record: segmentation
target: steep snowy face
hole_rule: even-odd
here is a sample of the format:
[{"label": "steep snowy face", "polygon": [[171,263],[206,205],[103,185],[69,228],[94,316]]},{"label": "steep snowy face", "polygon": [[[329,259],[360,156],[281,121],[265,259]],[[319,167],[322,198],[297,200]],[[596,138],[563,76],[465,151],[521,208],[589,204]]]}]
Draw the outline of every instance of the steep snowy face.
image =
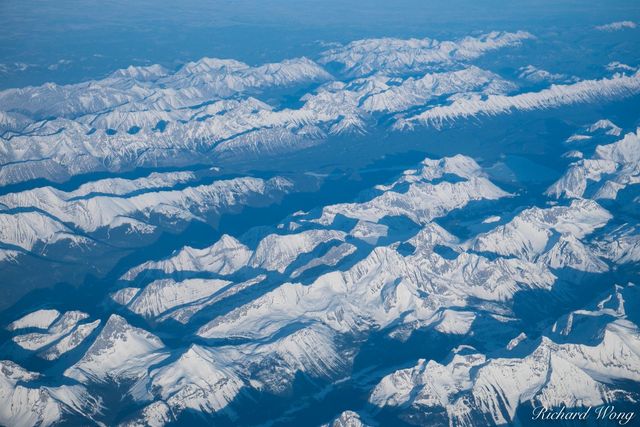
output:
[{"label": "steep snowy face", "polygon": [[20,426],[31,426],[35,425],[48,426],[55,424],[66,414],[79,414],[89,419],[101,409],[101,402],[95,398],[82,386],[63,386],[57,387],[29,386],[29,382],[37,380],[41,375],[27,370],[13,362],[4,360],[0,362],[0,422],[5,425]]},{"label": "steep snowy face", "polygon": [[249,262],[251,266],[268,270],[274,270],[282,272],[301,254],[310,252],[319,245],[334,240],[343,241],[346,234],[343,232],[331,230],[308,230],[296,234],[288,235],[282,235],[272,234],[261,240]]},{"label": "steep snowy face", "polygon": [[590,256],[575,239],[581,239],[590,234],[595,230],[602,227],[612,218],[611,214],[594,201],[586,199],[573,200],[569,206],[557,206],[545,209],[533,208],[523,211],[508,223],[476,237],[470,243],[470,249],[481,252],[489,252],[504,256],[513,256],[533,260],[547,251],[552,236],[564,236],[564,240],[556,242],[548,256],[552,260],[558,251],[564,251],[576,259],[563,259],[562,263],[568,266],[587,263]]},{"label": "steep snowy face", "polygon": [[389,186],[381,185],[375,187],[382,190],[391,189],[405,183],[411,183],[423,181],[434,181],[442,178],[447,174],[457,175],[459,178],[470,179],[476,177],[485,177],[487,176],[475,160],[469,157],[461,155],[457,155],[450,157],[445,157],[441,159],[425,159],[421,162],[420,169],[410,170],[405,171],[401,177]]},{"label": "steep snowy face", "polygon": [[637,300],[638,294],[638,288],[631,283],[625,286],[615,285],[613,291],[604,295],[601,299],[589,306],[570,312],[556,320],[546,333],[556,341],[578,342],[583,341],[602,340],[611,328],[633,329],[634,325],[627,318],[627,311],[625,304],[629,301]]},{"label": "steep snowy face", "polygon": [[185,247],[168,259],[157,261],[149,261],[133,268],[121,277],[125,280],[133,280],[139,277],[141,273],[149,271],[160,271],[166,274],[178,272],[207,272],[223,274],[232,274],[247,264],[252,254],[251,250],[233,237],[228,235],[223,235],[220,240],[210,247],[202,249],[197,249],[189,247]]},{"label": "steep snowy face", "polygon": [[14,321],[8,325],[7,329],[13,331],[26,328],[35,328],[46,329],[60,316],[60,312],[58,310],[50,309],[41,309],[28,314]]},{"label": "steep snowy face", "polygon": [[640,261],[640,234],[636,226],[623,225],[615,229],[597,241],[598,254],[603,258],[608,259],[618,264],[625,264]]},{"label": "steep snowy face", "polygon": [[17,331],[28,328],[36,328],[44,331],[13,335],[12,341],[22,349],[31,352],[37,352],[38,356],[46,360],[54,360],[76,348],[85,341],[100,324],[100,320],[90,321],[89,316],[85,313],[78,311],[68,311],[61,315],[57,310],[41,309],[27,315],[11,323],[7,329]]},{"label": "steep snowy face", "polygon": [[411,368],[397,371],[383,378],[381,382],[372,391],[369,401],[378,407],[389,406],[401,406],[415,402],[420,405],[435,407],[451,406],[450,410],[456,410],[455,405],[450,405],[451,398],[465,388],[469,388],[472,384],[470,373],[471,368],[482,365],[486,362],[486,358],[479,354],[463,355],[455,354],[449,364],[443,365],[433,361],[428,362],[423,359],[419,360],[417,365]]},{"label": "steep snowy face", "polygon": [[[617,388],[617,382],[627,380],[636,381],[639,375],[640,341],[637,326],[624,319],[624,313],[604,308],[601,304],[596,311],[579,311],[575,314],[590,317],[614,314],[614,321],[606,320],[604,331],[597,345],[559,344],[543,336],[535,347],[525,356],[493,357],[465,349],[463,353],[454,353],[446,364],[422,360],[414,367],[397,371],[385,377],[373,390],[369,398],[370,403],[380,407],[408,408],[409,413],[425,416],[444,411],[449,422],[458,425],[477,425],[477,419],[499,425],[514,422],[518,408],[525,404],[548,408],[597,406],[616,401],[633,401],[634,393]],[[570,325],[574,318],[570,317],[566,325]]]},{"label": "steep snowy face", "polygon": [[354,411],[347,410],[341,413],[337,418],[326,424],[324,424],[320,427],[368,427],[368,424],[366,424],[362,421],[360,416]]},{"label": "steep snowy face", "polygon": [[[542,343],[533,353],[523,359],[496,359],[479,369],[475,383],[472,390],[476,403],[481,411],[490,415],[494,422],[501,423],[513,420],[516,410],[521,403],[531,400],[546,407],[557,407],[563,405],[571,407],[588,406],[597,406],[619,397],[615,395],[617,390],[597,381],[599,375],[598,370],[608,371],[607,364],[616,358],[616,349],[609,347],[613,343],[606,340],[592,352],[592,347],[576,345],[557,345],[543,338]],[[637,364],[637,354],[624,349],[625,357],[632,356],[627,366]],[[596,355],[600,356],[589,366],[584,366],[584,361]],[[500,398],[505,402],[505,410],[500,411]],[[624,375],[616,379],[627,377]]]},{"label": "steep snowy face", "polygon": [[92,322],[80,324],[68,334],[39,355],[46,360],[53,360],[57,359],[64,354],[74,349],[84,342],[100,324],[101,320],[96,320]]},{"label": "steep snowy face", "polygon": [[30,351],[40,351],[39,356],[48,360],[52,360],[73,349],[82,343],[100,323],[99,320],[81,323],[90,317],[85,313],[78,311],[70,311],[63,314],[44,332],[36,332],[14,336],[12,340],[21,348]]},{"label": "steep snowy face", "polygon": [[[87,250],[107,242],[110,230],[119,230],[132,235],[149,235],[161,229],[177,229],[192,221],[215,222],[222,214],[241,210],[244,205],[257,205],[274,200],[293,190],[293,183],[286,179],[277,177],[267,180],[245,177],[218,181],[211,184],[195,185],[176,190],[147,188],[149,179],[143,179],[133,182],[105,180],[99,183],[94,183],[93,188],[82,187],[74,192],[67,193],[49,188],[42,188],[2,196],[0,203],[0,223],[4,223],[0,236],[1,243],[46,256],[46,247],[56,243]],[[175,185],[175,175],[161,177],[159,185]],[[209,262],[225,262],[223,258]],[[206,255],[194,253],[194,258]]]},{"label": "steep snowy face", "polygon": [[608,270],[608,266],[603,260],[599,258],[594,249],[587,247],[582,243],[572,234],[566,234],[560,236],[557,242],[545,253],[538,259],[551,268],[557,269],[566,268],[566,267],[581,271],[594,273],[603,272]]},{"label": "steep snowy face", "polygon": [[429,125],[437,127],[441,127],[447,123],[457,120],[471,117],[497,115],[520,111],[528,111],[552,108],[575,104],[592,102],[623,97],[629,97],[640,93],[640,73],[636,72],[633,76],[617,75],[611,78],[596,80],[585,80],[565,85],[553,85],[549,88],[536,92],[523,93],[511,96],[499,95],[491,95],[484,99],[477,98],[471,99],[459,99],[449,105],[435,107],[424,112],[398,120],[394,126],[398,129],[410,128],[416,125]]},{"label": "steep snowy face", "polygon": [[372,112],[396,112],[405,111],[412,107],[423,105],[444,96],[464,97],[465,95],[478,93],[483,95],[498,94],[504,94],[517,89],[516,85],[505,80],[494,73],[472,66],[460,70],[437,73],[430,73],[418,78],[409,78],[396,85],[385,87],[379,92],[374,93],[364,99],[362,103],[364,110]]},{"label": "steep snowy face", "polygon": [[14,132],[19,130],[24,127],[30,122],[28,118],[24,115],[19,113],[2,111],[0,114],[0,128],[4,131],[10,132]]},{"label": "steep snowy face", "polygon": [[45,204],[54,205],[64,201],[68,202],[98,196],[127,196],[145,190],[149,191],[165,189],[188,183],[196,179],[196,175],[191,172],[179,172],[163,173],[153,172],[146,177],[134,179],[113,178],[97,180],[80,185],[77,189],[67,192],[50,187],[40,187],[30,190],[6,194],[0,197],[0,205],[5,209],[12,209],[28,207],[36,200],[41,201],[43,208]]},{"label": "steep snowy face", "polygon": [[492,94],[505,94],[515,90],[518,86],[505,80],[496,74],[473,66],[465,68],[425,74],[419,77],[391,77],[380,74],[359,78],[349,82],[332,82],[319,87],[316,91],[301,98],[305,103],[301,110],[317,123],[325,123],[329,126],[328,131],[330,135],[350,133],[365,133],[380,115],[397,113],[432,104],[444,98],[457,99],[455,98],[481,96]]},{"label": "steep snowy face", "polygon": [[[0,241],[10,248],[12,247],[24,251],[29,251],[36,250],[40,247],[61,243],[73,247],[90,247],[94,244],[90,239],[76,234],[67,226],[62,222],[37,212],[20,212],[15,214],[3,213],[0,212]],[[0,259],[3,260],[10,260],[16,256],[19,252],[14,249],[2,249]]]},{"label": "steep snowy face", "polygon": [[151,403],[143,409],[137,417],[144,424],[150,424],[154,419],[161,418],[165,421],[179,417],[182,412],[192,410],[208,414],[234,412],[227,407],[249,387],[268,390],[273,393],[281,393],[289,389],[296,375],[301,374],[316,378],[334,377],[344,367],[345,361],[338,356],[333,339],[326,329],[316,327],[300,329],[282,338],[266,343],[209,348],[193,345],[178,357],[176,361],[150,371],[149,375],[132,386],[131,393],[136,400]]},{"label": "steep snowy face", "polygon": [[237,366],[244,372],[248,372],[253,380],[253,386],[275,394],[285,394],[291,391],[296,377],[301,376],[314,380],[329,381],[341,378],[343,374],[352,364],[354,355],[351,349],[339,343],[339,338],[332,329],[320,324],[294,325],[291,331],[283,331],[282,336],[269,341],[252,343],[237,346],[220,348],[222,357]]},{"label": "steep snowy face", "polygon": [[148,285],[128,303],[128,307],[131,311],[148,318],[156,317],[176,307],[186,304],[192,303],[205,298],[222,289],[230,283],[229,281],[213,279],[212,280],[196,279],[190,279],[179,282],[169,279],[163,279],[152,282]]},{"label": "steep snowy face", "polygon": [[147,400],[156,397],[164,402],[171,409],[171,413],[175,416],[186,410],[196,410],[200,412],[213,413],[223,410],[228,404],[234,400],[244,386],[243,380],[237,376],[233,369],[218,362],[216,353],[199,346],[194,345],[178,358],[175,362],[151,371],[148,377],[143,379],[133,387],[134,398],[138,400]]},{"label": "steep snowy face", "polygon": [[[260,179],[247,177],[228,180],[221,180],[209,185],[201,185],[188,187],[183,190],[156,190],[152,188],[141,187],[138,191],[123,196],[117,195],[98,194],[91,196],[82,197],[53,190],[44,193],[39,190],[29,191],[8,195],[0,202],[5,206],[4,210],[17,209],[26,210],[25,221],[29,218],[26,214],[33,214],[38,211],[46,211],[61,222],[73,224],[79,229],[86,232],[92,232],[105,227],[114,228],[127,224],[127,218],[138,216],[139,220],[132,218],[132,223],[147,221],[153,215],[164,215],[175,219],[205,216],[208,212],[215,213],[237,204],[237,200],[244,198],[248,202],[252,196],[267,195],[271,192],[286,192],[293,184],[284,178],[274,178],[268,181]],[[21,217],[17,214],[11,217]]]},{"label": "steep snowy face", "polygon": [[[327,266],[332,267],[338,264],[345,258],[357,251],[357,247],[349,243],[342,243],[335,246],[332,246],[322,255],[312,259],[305,264],[299,267],[291,273],[291,277],[295,279],[308,270],[310,270],[316,267]],[[368,240],[359,236],[353,236],[366,241]]]},{"label": "steep snowy face", "polygon": [[[597,200],[608,199],[615,200],[619,192],[628,186],[640,183],[640,128],[634,133],[629,133],[617,142],[605,145],[598,145],[592,158],[580,160],[571,165],[570,169],[555,183],[547,190],[547,194],[559,198],[563,197],[572,198],[583,197],[587,191],[593,194],[593,198]],[[599,121],[590,128],[594,130],[606,128],[609,135],[618,136],[621,129],[607,121]]]},{"label": "steep snowy face", "polygon": [[127,323],[125,319],[114,314],[108,320],[95,340],[81,359],[65,371],[64,375],[83,383],[98,382],[118,382],[134,380],[144,376],[149,366],[166,358],[168,354],[162,351],[164,345],[157,337],[142,329],[133,327]]},{"label": "steep snowy face", "polygon": [[[426,224],[438,217],[444,216],[451,211],[463,207],[473,200],[496,200],[510,195],[490,181],[474,160],[464,156],[458,156],[437,161],[426,159],[421,169],[406,171],[402,177],[390,185],[375,187],[383,193],[364,203],[349,203],[334,205],[323,208],[321,217],[313,221],[323,225],[330,225],[338,215],[369,222],[375,223],[388,216],[403,216],[419,224]],[[463,179],[453,181],[439,180],[447,173]]]},{"label": "steep snowy face", "polygon": [[[152,320],[161,322],[171,320],[186,324],[190,322],[193,316],[208,308],[235,296],[261,283],[266,279],[266,275],[258,275],[247,280],[233,283],[229,281],[216,279],[189,279],[182,281],[177,281],[170,279],[163,279],[154,281],[141,291],[139,288],[126,288],[122,289],[123,302],[117,302],[127,307],[131,311],[142,315]],[[120,295],[115,294],[112,299],[117,300]],[[164,296],[168,296],[168,301],[161,301]]]}]

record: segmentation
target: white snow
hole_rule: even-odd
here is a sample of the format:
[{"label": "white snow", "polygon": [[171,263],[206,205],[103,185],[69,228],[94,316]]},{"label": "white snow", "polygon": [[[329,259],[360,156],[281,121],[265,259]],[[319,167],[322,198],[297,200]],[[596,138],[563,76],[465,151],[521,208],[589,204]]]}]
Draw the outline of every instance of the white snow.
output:
[{"label": "white snow", "polygon": [[[90,246],[96,244],[92,240],[70,229],[65,223],[74,225],[81,230],[90,233],[106,228],[113,229],[126,226],[143,233],[153,231],[157,226],[150,223],[152,217],[160,216],[171,222],[198,220],[205,221],[207,216],[217,216],[228,210],[238,209],[239,205],[251,205],[265,198],[276,198],[292,189],[293,184],[288,180],[278,177],[265,180],[249,177],[243,177],[190,187],[180,190],[147,191],[121,196],[97,195],[93,197],[74,198],[65,193],[49,188],[43,188],[8,194],[0,198],[0,242],[17,246],[29,250],[62,241],[68,241],[71,246]],[[2,213],[3,209],[21,209],[16,213]],[[196,251],[192,257],[207,256]],[[223,253],[217,262],[225,262]],[[183,257],[190,258],[188,253]]]},{"label": "white snow", "polygon": [[233,369],[217,363],[215,354],[200,346],[193,345],[174,362],[150,372],[149,376],[136,385],[133,390],[135,399],[145,399],[147,393],[151,390],[160,398],[164,400],[174,414],[178,414],[183,411],[189,409],[207,413],[215,413],[226,407],[238,394],[244,385],[243,381],[236,375]]},{"label": "white snow", "polygon": [[495,215],[485,218],[482,222],[482,223],[487,224],[498,222],[502,219],[500,218],[502,217]]},{"label": "white snow", "polygon": [[160,279],[152,282],[148,285],[128,303],[128,308],[132,311],[144,317],[153,318],[158,316],[176,307],[193,303],[208,297],[230,284],[230,281],[215,279],[189,279],[181,281],[176,281],[172,279]]},{"label": "white snow", "polygon": [[[337,214],[371,223],[375,223],[387,216],[404,216],[419,224],[427,224],[435,218],[443,216],[452,210],[462,207],[474,200],[495,200],[509,195],[489,181],[474,160],[464,156],[458,155],[453,157],[436,160],[426,159],[419,171],[408,171],[399,179],[390,185],[377,186],[383,193],[364,203],[347,203],[327,206],[323,208],[321,217],[313,221],[325,225],[331,224]],[[431,183],[446,174],[452,174],[464,179],[458,182],[443,181],[435,183]],[[398,192],[392,190],[404,184],[409,184],[406,191]]]},{"label": "white snow", "polygon": [[[572,164],[567,172],[557,181],[547,189],[546,194],[558,198],[564,197],[571,198],[583,197],[588,188],[595,189],[593,199],[610,199],[615,200],[619,191],[630,185],[640,183],[640,141],[640,127],[633,133],[628,133],[621,139],[613,143],[605,145],[598,145],[592,158],[580,160]],[[602,119],[591,127],[595,129],[608,129],[606,133],[617,137],[622,130],[610,122]]]},{"label": "white snow", "polygon": [[632,75],[617,75],[609,79],[591,80],[583,80],[575,83],[564,85],[553,85],[549,88],[536,92],[523,93],[511,96],[503,95],[490,95],[485,99],[459,99],[448,105],[434,107],[426,111],[397,121],[394,127],[398,129],[410,128],[415,125],[429,125],[438,128],[450,122],[460,119],[485,115],[489,116],[493,115],[506,114],[517,111],[528,111],[552,108],[580,103],[594,102],[607,99],[632,96],[640,92],[640,72]]},{"label": "white snow", "polygon": [[361,418],[357,413],[353,411],[348,410],[343,412],[335,419],[330,422],[319,427],[368,427],[368,425],[364,423]]},{"label": "white snow", "polygon": [[155,336],[144,330],[130,326],[124,318],[114,314],[108,320],[98,336],[81,359],[65,371],[64,375],[82,383],[114,381],[119,382],[125,379],[136,379],[144,376],[149,366],[166,358],[168,354],[162,351],[164,347],[163,343]]},{"label": "white snow", "polygon": [[466,37],[457,41],[439,41],[431,39],[411,39],[405,40],[389,38],[359,40],[327,51],[322,54],[321,63],[327,63],[336,62],[342,64],[346,73],[353,75],[366,75],[376,72],[386,72],[395,73],[421,70],[430,65],[457,62],[462,62],[477,58],[488,52],[507,47],[520,45],[522,41],[533,38],[531,34],[520,31],[515,33],[501,32],[491,32],[476,38],[472,37]]},{"label": "white snow", "polygon": [[140,288],[132,287],[128,287],[121,289],[110,294],[111,299],[118,304],[122,305],[126,305],[140,292]]},{"label": "white snow", "polygon": [[11,361],[1,360],[0,365],[0,424],[10,426],[22,427],[39,426],[47,426],[58,424],[66,413],[72,413],[79,414],[89,419],[101,409],[101,401],[94,397],[82,386],[62,386],[58,387],[30,386],[29,382],[40,378],[39,374],[28,371]]},{"label": "white snow", "polygon": [[145,271],[154,270],[158,270],[168,274],[176,272],[185,272],[192,271],[217,273],[225,275],[234,273],[241,268],[246,265],[252,253],[252,251],[232,236],[224,235],[215,244],[210,247],[201,249],[197,249],[187,246],[169,258],[159,261],[149,261],[133,268],[123,275],[121,279],[128,280],[132,280]]},{"label": "white snow", "polygon": [[320,244],[328,242],[332,240],[343,241],[345,237],[345,233],[340,231],[328,230],[308,230],[296,234],[284,235],[272,234],[267,236],[261,240],[252,257],[249,263],[253,267],[282,272],[301,254],[311,252]]},{"label": "white snow", "polygon": [[100,325],[101,321],[96,319],[95,321],[88,323],[79,325],[70,333],[61,339],[42,353],[38,355],[47,360],[54,360],[58,358],[63,354],[69,352],[78,346]]},{"label": "white snow", "polygon": [[628,395],[611,385],[611,381],[631,379],[636,381],[639,375],[640,343],[637,327],[630,328],[622,321],[615,321],[607,327],[603,341],[595,346],[576,344],[557,344],[545,337],[534,351],[522,358],[488,358],[482,354],[454,355],[448,364],[442,365],[432,361],[419,360],[415,367],[395,372],[385,377],[374,389],[369,399],[372,404],[380,407],[409,405],[419,411],[444,409],[451,423],[458,425],[474,425],[468,415],[475,413],[485,414],[496,424],[507,424],[513,421],[516,410],[522,403],[529,402],[535,406],[576,408],[601,405],[610,402],[615,398],[624,400]]},{"label": "white snow", "polygon": [[[568,206],[556,206],[544,209],[535,207],[524,210],[509,222],[485,233],[476,236],[469,244],[472,249],[483,252],[490,252],[504,256],[516,256],[523,259],[534,260],[547,250],[547,245],[554,233],[571,236],[580,239],[605,225],[612,218],[611,214],[594,201],[586,199],[576,199]],[[579,252],[583,252],[583,249],[575,249]],[[590,258],[583,254],[582,258]],[[556,250],[560,250],[559,246]]]},{"label": "white snow", "polygon": [[78,311],[68,311],[61,316],[48,328],[46,332],[36,332],[15,336],[11,339],[18,345],[27,350],[33,351],[41,349],[46,346],[69,334],[81,320],[88,318],[88,314]]},{"label": "white snow", "polygon": [[8,325],[7,329],[11,331],[21,329],[35,327],[33,328],[47,329],[60,315],[60,311],[53,309],[43,309],[30,313],[15,321],[14,321]]}]

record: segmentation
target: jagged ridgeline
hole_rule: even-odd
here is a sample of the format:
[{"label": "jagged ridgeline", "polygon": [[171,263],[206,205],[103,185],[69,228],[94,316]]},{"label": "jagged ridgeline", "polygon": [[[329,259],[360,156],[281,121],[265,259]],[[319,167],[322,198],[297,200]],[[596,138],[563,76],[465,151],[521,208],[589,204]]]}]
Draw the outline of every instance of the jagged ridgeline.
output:
[{"label": "jagged ridgeline", "polygon": [[631,20],[583,27],[580,42],[611,47],[610,54],[590,58],[567,47],[571,68],[540,53],[564,43],[555,31],[486,31],[448,38],[369,38],[313,49],[304,57],[252,65],[232,59],[204,58],[172,69],[158,65],[127,67],[103,78],[66,85],[48,84],[0,91],[0,337],[0,426],[87,425],[156,426],[166,425],[275,426],[446,426],[535,425],[534,408],[579,411],[610,406],[609,416],[631,416],[640,395],[639,267],[640,257],[640,74],[637,57],[637,31]]}]

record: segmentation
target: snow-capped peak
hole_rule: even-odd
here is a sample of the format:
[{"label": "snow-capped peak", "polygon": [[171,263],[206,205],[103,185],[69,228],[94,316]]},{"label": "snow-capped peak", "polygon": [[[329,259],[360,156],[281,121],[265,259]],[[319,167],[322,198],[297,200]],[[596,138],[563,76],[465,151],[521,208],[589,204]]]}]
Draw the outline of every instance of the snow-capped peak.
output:
[{"label": "snow-capped peak", "polygon": [[157,337],[142,329],[129,325],[124,318],[114,314],[110,316],[100,333],[81,359],[75,364],[65,371],[64,375],[84,383],[97,382],[119,381],[138,378],[144,374],[148,366],[169,356],[162,351],[164,345]]}]

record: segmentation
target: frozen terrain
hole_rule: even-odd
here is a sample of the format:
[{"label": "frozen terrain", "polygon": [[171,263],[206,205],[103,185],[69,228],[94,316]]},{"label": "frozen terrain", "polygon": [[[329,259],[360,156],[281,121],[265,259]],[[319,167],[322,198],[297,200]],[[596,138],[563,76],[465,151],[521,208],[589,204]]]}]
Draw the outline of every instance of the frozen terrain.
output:
[{"label": "frozen terrain", "polygon": [[[7,426],[328,426],[332,427],[421,426],[530,426],[533,408],[576,410],[612,404],[621,411],[634,410],[640,397],[640,64],[638,5],[569,4],[507,5],[488,15],[469,3],[463,7],[404,4],[395,7],[331,2],[305,17],[274,2],[271,10],[220,4],[217,12],[196,3],[173,8],[166,24],[182,30],[165,43],[166,53],[149,54],[148,34],[167,5],[142,13],[138,4],[129,6],[132,17],[103,17],[123,24],[147,17],[129,43],[145,60],[135,60],[121,50],[58,58],[43,65],[22,44],[23,60],[0,38],[0,92],[0,425]],[[85,32],[111,40],[116,50],[121,27],[96,30],[87,21]],[[20,5],[9,5],[11,20],[20,16]],[[345,23],[357,11],[364,23]],[[14,24],[5,26],[25,44]]]}]

